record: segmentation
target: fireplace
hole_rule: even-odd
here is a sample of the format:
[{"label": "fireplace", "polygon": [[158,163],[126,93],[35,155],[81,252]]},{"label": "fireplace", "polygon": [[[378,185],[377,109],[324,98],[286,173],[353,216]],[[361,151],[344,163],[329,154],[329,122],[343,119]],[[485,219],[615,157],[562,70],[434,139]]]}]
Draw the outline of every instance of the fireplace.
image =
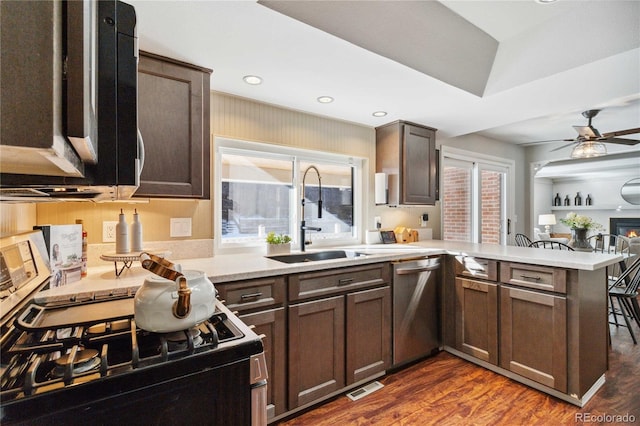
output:
[{"label": "fireplace", "polygon": [[640,237],[640,217],[636,218],[609,218],[610,225],[609,229],[611,234],[625,236],[631,238],[636,238]]}]

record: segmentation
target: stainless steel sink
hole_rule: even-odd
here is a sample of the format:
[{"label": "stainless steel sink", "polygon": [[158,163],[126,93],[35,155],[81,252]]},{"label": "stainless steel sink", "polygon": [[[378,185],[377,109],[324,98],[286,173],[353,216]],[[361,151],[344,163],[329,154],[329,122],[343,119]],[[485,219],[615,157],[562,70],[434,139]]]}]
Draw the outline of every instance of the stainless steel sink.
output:
[{"label": "stainless steel sink", "polygon": [[342,250],[328,250],[330,251],[309,252],[305,252],[293,254],[282,255],[266,256],[267,258],[285,263],[294,263],[311,262],[325,260],[345,258],[351,258],[363,255],[361,253],[349,252]]}]

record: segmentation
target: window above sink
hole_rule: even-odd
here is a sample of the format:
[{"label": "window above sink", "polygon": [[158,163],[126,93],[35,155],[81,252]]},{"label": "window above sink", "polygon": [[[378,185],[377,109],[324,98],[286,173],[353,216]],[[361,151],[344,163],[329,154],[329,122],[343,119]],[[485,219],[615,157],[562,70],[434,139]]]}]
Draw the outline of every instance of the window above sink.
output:
[{"label": "window above sink", "polygon": [[322,219],[317,219],[319,181],[311,176],[306,180],[305,199],[305,221],[308,226],[321,228],[320,232],[307,232],[307,239],[316,247],[354,244],[360,239],[357,230],[362,229],[363,160],[348,156],[292,148],[282,146],[216,138],[215,143],[214,211],[215,247],[216,253],[234,249],[265,247],[265,236],[270,232],[290,235],[293,246],[300,245],[298,232],[301,212],[302,174],[307,167],[314,165],[319,169],[322,179]]}]

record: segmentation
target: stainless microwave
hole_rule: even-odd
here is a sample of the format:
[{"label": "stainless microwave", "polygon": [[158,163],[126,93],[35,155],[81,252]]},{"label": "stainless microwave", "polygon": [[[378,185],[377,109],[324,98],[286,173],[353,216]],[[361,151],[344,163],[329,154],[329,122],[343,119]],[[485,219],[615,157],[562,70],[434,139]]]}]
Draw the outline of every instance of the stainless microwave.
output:
[{"label": "stainless microwave", "polygon": [[25,199],[119,199],[131,196],[139,184],[144,152],[137,125],[137,66],[138,52],[135,9],[131,5],[115,0],[54,1],[43,2],[2,1],[1,6],[2,40],[1,67],[0,196],[0,200]]}]

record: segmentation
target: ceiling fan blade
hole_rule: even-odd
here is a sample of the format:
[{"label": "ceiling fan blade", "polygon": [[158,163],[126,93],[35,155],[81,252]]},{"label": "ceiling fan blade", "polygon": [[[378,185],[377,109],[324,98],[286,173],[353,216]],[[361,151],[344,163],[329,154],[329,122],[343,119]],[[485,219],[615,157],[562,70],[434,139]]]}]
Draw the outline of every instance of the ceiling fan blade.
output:
[{"label": "ceiling fan blade", "polygon": [[572,143],[568,144],[555,148],[549,151],[552,152],[557,151],[572,145],[575,143],[579,142],[578,141],[572,140]]},{"label": "ceiling fan blade", "polygon": [[635,145],[639,143],[640,143],[640,140],[629,139],[619,138],[610,138],[608,139],[599,140],[602,142],[607,143],[619,144],[626,145]]},{"label": "ceiling fan blade", "polygon": [[546,144],[554,142],[566,141],[567,142],[572,141],[576,141],[573,139],[554,139],[550,140],[544,140],[528,142],[519,145],[524,146],[530,146]]},{"label": "ceiling fan blade", "polygon": [[640,133],[640,128],[632,128],[630,129],[617,131],[613,132],[609,132],[602,135],[603,138],[609,138],[618,136],[622,136],[632,134]]}]

